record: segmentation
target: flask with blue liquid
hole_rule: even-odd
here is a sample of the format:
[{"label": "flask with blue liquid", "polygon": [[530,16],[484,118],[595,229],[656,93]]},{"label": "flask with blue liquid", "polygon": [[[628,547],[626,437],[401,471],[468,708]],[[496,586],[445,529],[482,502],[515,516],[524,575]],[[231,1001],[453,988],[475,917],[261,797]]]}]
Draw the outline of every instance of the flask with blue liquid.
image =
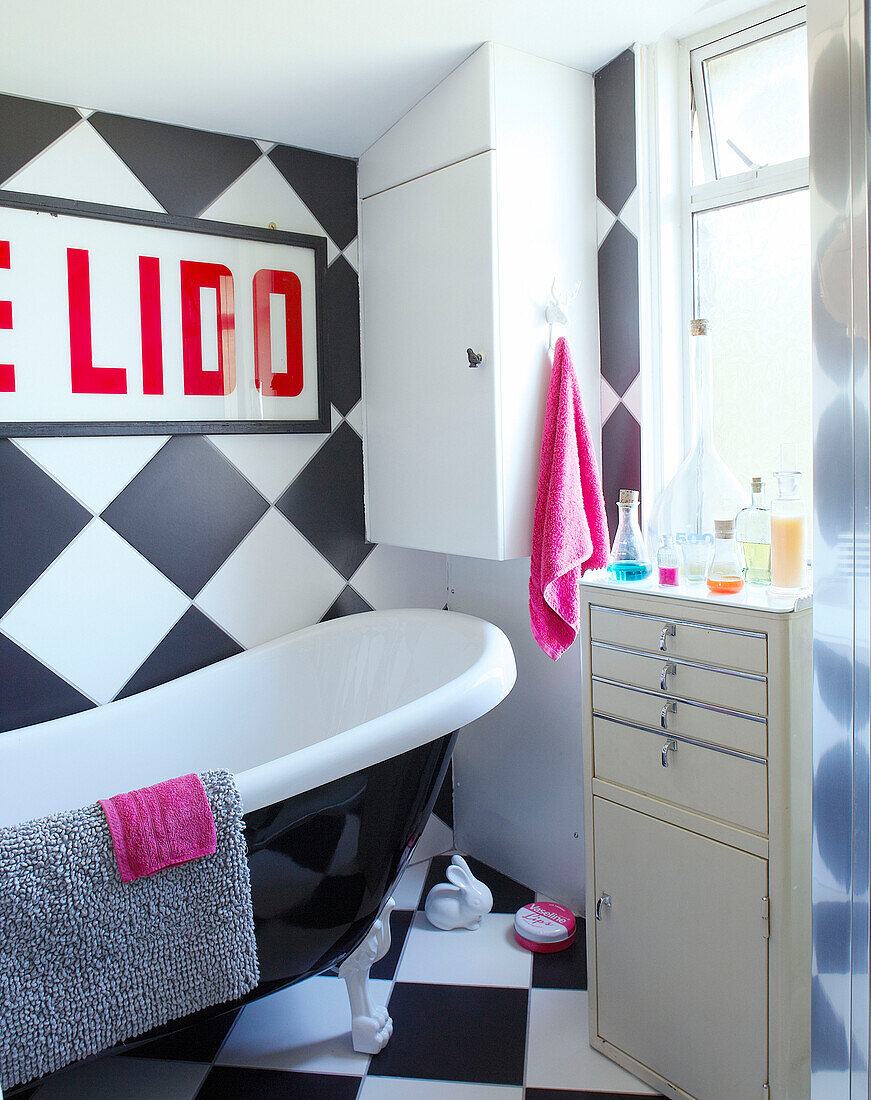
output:
[{"label": "flask with blue liquid", "polygon": [[619,512],[618,525],[609,558],[608,571],[617,581],[635,581],[644,579],[651,574],[652,570],[638,521],[638,490],[621,489],[617,504]]}]

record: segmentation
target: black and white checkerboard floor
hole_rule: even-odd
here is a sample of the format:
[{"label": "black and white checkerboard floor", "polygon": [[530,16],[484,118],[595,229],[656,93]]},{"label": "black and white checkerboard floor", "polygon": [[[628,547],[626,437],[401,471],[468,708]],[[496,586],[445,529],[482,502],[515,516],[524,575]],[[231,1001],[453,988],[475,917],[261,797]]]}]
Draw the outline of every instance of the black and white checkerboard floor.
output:
[{"label": "black and white checkerboard floor", "polygon": [[334,975],[315,977],[233,1012],[122,1055],[77,1067],[15,1097],[40,1100],[334,1100],[598,1100],[657,1095],[649,1088],[587,1046],[587,982],[582,920],[575,945],[563,953],[532,956],[513,940],[513,912],[535,896],[532,891],[471,859],[471,867],[494,891],[494,909],[477,931],[438,932],[429,925],[421,908],[430,886],[443,879],[448,855],[409,867],[396,890],[391,951],[372,971],[377,997],[389,1006],[396,1030],[386,1050],[374,1057],[354,1053],[350,1042],[348,1006],[344,983]]}]

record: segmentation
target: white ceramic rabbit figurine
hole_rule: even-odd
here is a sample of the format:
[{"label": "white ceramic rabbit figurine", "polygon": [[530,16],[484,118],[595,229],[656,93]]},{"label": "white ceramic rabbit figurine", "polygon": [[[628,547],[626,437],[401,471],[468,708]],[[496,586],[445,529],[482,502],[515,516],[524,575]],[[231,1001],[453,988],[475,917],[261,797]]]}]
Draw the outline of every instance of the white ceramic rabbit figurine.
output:
[{"label": "white ceramic rabbit figurine", "polygon": [[454,855],[446,871],[450,883],[439,883],[430,890],[425,903],[425,914],[429,922],[437,928],[444,930],[450,930],[462,928],[475,929],[480,926],[483,916],[490,912],[493,904],[493,897],[490,889],[473,875],[466,861],[459,855]]}]

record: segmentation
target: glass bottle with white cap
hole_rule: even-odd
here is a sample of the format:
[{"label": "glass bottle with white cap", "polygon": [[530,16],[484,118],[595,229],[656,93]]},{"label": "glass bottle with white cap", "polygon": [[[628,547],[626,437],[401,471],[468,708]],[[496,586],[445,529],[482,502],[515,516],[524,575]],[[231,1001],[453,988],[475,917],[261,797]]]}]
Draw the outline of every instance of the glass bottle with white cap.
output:
[{"label": "glass bottle with white cap", "polygon": [[780,470],[776,474],[778,485],[778,495],[771,503],[771,579],[773,590],[784,593],[793,593],[802,589],[807,584],[806,569],[806,504],[797,494],[801,475],[797,468],[797,444],[781,444]]}]

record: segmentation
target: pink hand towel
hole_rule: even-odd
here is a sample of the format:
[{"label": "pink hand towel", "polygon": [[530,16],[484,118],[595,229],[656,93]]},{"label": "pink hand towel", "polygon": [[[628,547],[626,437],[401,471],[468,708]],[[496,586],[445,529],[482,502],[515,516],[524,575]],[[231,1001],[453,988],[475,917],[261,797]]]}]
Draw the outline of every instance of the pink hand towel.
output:
[{"label": "pink hand towel", "polygon": [[115,855],[122,882],[129,883],[142,876],[149,876],[164,868],[215,853],[217,843],[215,821],[202,781],[196,774],[190,774],[100,801],[110,829]]},{"label": "pink hand towel", "polygon": [[606,567],[610,541],[600,476],[568,346],[561,336],[556,344],[545,413],[533,534],[529,601],[532,633],[542,650],[555,661],[571,645],[579,630],[580,608],[578,582],[585,569]]}]

